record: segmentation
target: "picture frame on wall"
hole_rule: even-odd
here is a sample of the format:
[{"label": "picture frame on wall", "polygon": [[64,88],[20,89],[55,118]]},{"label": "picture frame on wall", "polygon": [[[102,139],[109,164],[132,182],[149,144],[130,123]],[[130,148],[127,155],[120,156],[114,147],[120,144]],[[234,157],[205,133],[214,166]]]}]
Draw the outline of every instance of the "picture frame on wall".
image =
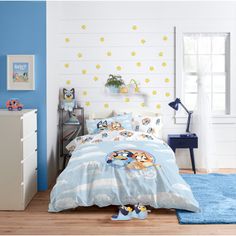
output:
[{"label": "picture frame on wall", "polygon": [[35,60],[34,55],[7,55],[7,90],[35,90],[35,79],[34,66],[34,62]]}]

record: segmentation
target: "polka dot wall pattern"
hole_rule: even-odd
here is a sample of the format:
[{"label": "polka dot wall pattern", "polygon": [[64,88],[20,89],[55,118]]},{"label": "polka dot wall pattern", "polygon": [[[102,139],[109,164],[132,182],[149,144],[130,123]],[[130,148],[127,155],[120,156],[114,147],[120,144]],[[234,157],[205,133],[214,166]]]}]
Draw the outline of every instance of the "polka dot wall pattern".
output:
[{"label": "polka dot wall pattern", "polygon": [[[78,19],[67,29],[68,22],[65,18],[63,33],[58,35],[59,49],[59,82],[61,87],[74,87],[78,96],[78,100],[79,104],[85,107],[85,112],[98,111],[102,110],[106,111],[116,109],[137,107],[137,109],[147,109],[146,106],[152,110],[162,113],[169,112],[167,105],[174,97],[174,28],[167,26],[162,26],[158,21],[152,20],[125,20],[121,19],[101,20],[97,21],[92,19],[88,20]],[[148,96],[148,102],[146,105],[142,96],[113,96],[105,92],[104,86],[109,74],[120,74],[127,85],[132,78],[137,81],[140,87],[140,91]]]}]

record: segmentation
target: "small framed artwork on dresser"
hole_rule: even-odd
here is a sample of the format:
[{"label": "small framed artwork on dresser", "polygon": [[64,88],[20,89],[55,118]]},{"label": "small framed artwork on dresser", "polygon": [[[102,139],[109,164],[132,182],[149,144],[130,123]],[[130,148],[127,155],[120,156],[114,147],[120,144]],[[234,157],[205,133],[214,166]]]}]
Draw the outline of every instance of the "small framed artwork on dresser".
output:
[{"label": "small framed artwork on dresser", "polygon": [[34,55],[7,55],[7,89],[10,90],[35,90],[34,66]]}]

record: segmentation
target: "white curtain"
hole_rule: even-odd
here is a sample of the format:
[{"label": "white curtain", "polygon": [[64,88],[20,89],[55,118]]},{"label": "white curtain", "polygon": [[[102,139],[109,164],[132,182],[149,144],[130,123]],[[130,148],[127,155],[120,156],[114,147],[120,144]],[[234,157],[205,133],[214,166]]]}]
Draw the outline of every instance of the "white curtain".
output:
[{"label": "white curtain", "polygon": [[193,125],[192,129],[198,136],[198,148],[196,151],[195,159],[196,163],[196,168],[205,169],[209,172],[212,167],[212,145],[214,141],[213,139],[212,128],[211,109],[210,98],[207,92],[206,87],[206,69],[208,65],[204,64],[198,59],[198,78],[197,83],[198,93],[197,98],[196,107],[193,114]]}]

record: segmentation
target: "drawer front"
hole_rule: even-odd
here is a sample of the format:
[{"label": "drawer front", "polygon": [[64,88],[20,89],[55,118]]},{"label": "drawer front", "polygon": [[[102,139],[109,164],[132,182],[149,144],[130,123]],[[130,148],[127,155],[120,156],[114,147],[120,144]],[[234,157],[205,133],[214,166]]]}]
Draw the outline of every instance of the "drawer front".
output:
[{"label": "drawer front", "polygon": [[197,148],[198,146],[198,144],[197,139],[180,139],[174,138],[169,140],[169,145],[173,148]]},{"label": "drawer front", "polygon": [[37,113],[33,112],[29,113],[31,114],[24,115],[22,121],[23,119],[23,131],[22,138],[25,138],[30,135],[34,133],[37,129]]},{"label": "drawer front", "polygon": [[23,159],[27,158],[28,157],[32,154],[37,150],[37,134],[35,133],[30,136],[29,136],[23,140],[22,139],[23,151]]},{"label": "drawer front", "polygon": [[33,197],[37,192],[37,152],[36,152],[24,160],[23,165],[23,183],[22,181],[23,189],[23,203],[25,207],[26,207]]}]

